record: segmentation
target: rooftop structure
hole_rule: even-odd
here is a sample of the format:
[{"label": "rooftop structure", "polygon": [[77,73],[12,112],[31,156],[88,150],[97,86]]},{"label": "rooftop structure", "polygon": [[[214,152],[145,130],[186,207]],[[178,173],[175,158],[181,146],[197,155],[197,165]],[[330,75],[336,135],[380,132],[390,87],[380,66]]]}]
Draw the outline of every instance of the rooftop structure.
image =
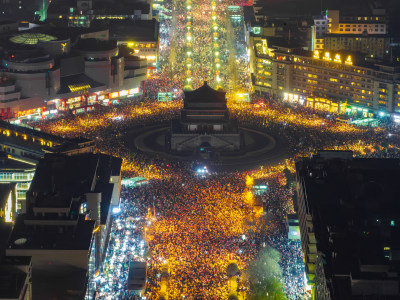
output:
[{"label": "rooftop structure", "polygon": [[66,296],[82,299],[85,294],[91,297],[95,290],[94,276],[96,272],[101,270],[107,248],[111,226],[113,208],[119,207],[120,178],[121,159],[101,154],[84,153],[70,156],[62,154],[47,154],[39,163],[33,180],[27,195],[27,213],[18,215],[5,252],[8,257],[19,256],[32,256],[33,281],[33,299],[47,299],[51,297],[59,299]]},{"label": "rooftop structure", "polygon": [[209,86],[205,81],[203,86],[195,90],[185,92],[184,107],[181,111],[181,116],[180,120],[173,120],[171,131],[171,151],[234,151],[240,149],[240,134],[236,120],[230,119],[226,103],[225,91],[215,90]]},{"label": "rooftop structure", "polygon": [[400,159],[353,158],[350,151],[323,151],[312,158],[305,158],[296,162],[297,185],[297,199],[296,208],[298,215],[308,283],[313,286],[315,299],[375,299],[378,295],[387,299],[398,299],[400,295],[399,276],[400,231],[398,227],[400,221],[397,212],[400,208],[396,179],[400,174]]},{"label": "rooftop structure", "polygon": [[44,42],[48,42],[53,41],[58,39],[56,37],[41,33],[23,33],[16,35],[9,39],[14,43],[21,44],[33,45]]},{"label": "rooftop structure", "polygon": [[[63,28],[56,25],[48,24],[16,34],[0,32],[0,41],[4,50],[1,55],[0,112],[0,118],[11,120],[15,118],[21,120],[25,118],[38,119],[50,117],[56,114],[71,110],[74,114],[93,110],[102,105],[111,105],[129,97],[134,97],[142,93],[146,76],[146,57],[138,58],[140,61],[133,63],[129,61],[125,62],[124,57],[119,52],[117,40],[108,41],[109,35],[108,29],[104,27],[90,28]],[[155,62],[158,53],[148,52],[148,48],[143,44],[147,54],[154,58],[151,64],[151,68],[156,68]],[[158,42],[152,41],[153,48],[158,50]]]},{"label": "rooftop structure", "polygon": [[38,159],[44,155],[44,153],[59,153],[74,154],[92,151],[94,146],[94,141],[84,138],[63,138],[59,136],[40,131],[26,126],[20,126],[3,121],[0,120],[0,132],[4,138],[0,142],[0,149],[17,158],[23,158],[27,161],[35,164]]}]

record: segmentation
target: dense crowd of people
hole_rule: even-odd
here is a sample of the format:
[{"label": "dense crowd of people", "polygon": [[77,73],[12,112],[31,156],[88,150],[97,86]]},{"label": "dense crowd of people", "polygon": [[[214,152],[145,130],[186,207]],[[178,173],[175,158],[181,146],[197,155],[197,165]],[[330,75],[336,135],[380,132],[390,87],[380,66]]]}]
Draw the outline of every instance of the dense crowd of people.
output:
[{"label": "dense crowd of people", "polygon": [[[248,285],[242,275],[249,261],[253,260],[261,248],[271,246],[281,253],[282,282],[288,299],[301,299],[305,292],[304,269],[300,241],[289,241],[284,221],[287,213],[294,213],[293,200],[295,189],[287,173],[294,174],[294,160],[299,157],[312,155],[317,149],[353,150],[356,156],[373,157],[399,157],[399,130],[393,127],[369,128],[357,127],[337,122],[336,116],[280,101],[268,100],[259,95],[252,95],[251,103],[236,103],[230,100],[229,107],[232,116],[238,119],[240,126],[254,128],[268,133],[272,136],[287,140],[289,155],[287,160],[263,166],[255,170],[214,174],[212,170],[205,178],[197,176],[194,166],[200,162],[178,161],[132,149],[126,135],[130,129],[169,123],[171,119],[178,117],[182,102],[182,90],[189,75],[192,80],[192,87],[198,87],[206,77],[215,87],[217,75],[221,78],[222,86],[248,91],[250,83],[243,27],[240,23],[232,23],[227,9],[228,1],[218,1],[215,9],[206,1],[190,0],[191,9],[187,10],[188,1],[170,0],[163,5],[172,18],[162,18],[160,28],[160,70],[147,79],[145,95],[112,107],[104,107],[96,111],[81,115],[68,115],[34,124],[44,131],[67,137],[83,136],[94,140],[98,151],[123,158],[122,177],[142,176],[149,180],[149,184],[139,187],[123,187],[121,193],[121,212],[115,216],[104,270],[98,280],[98,299],[130,299],[127,289],[128,263],[133,260],[146,261],[148,265],[148,282],[145,293],[148,299],[161,299],[166,296],[170,299],[227,299],[232,292],[229,286],[226,269],[230,263],[237,263],[240,272],[237,278],[239,291]],[[254,194],[249,180],[260,179],[269,187],[265,193]],[[155,102],[158,92],[173,92],[176,102]],[[218,48],[220,71],[216,72],[215,51]],[[186,52],[190,49],[191,68],[187,68]],[[187,45],[188,19],[190,23],[191,44]],[[263,215],[254,207],[263,202]],[[160,275],[168,269],[168,280]],[[212,46],[217,41],[218,47]]]}]

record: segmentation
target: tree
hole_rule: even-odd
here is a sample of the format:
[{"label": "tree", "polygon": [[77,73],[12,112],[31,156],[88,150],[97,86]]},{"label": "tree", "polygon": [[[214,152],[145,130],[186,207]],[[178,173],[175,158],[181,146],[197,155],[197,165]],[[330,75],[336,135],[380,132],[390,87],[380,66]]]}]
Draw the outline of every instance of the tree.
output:
[{"label": "tree", "polygon": [[245,276],[249,283],[249,291],[248,296],[251,300],[274,299],[280,300],[286,298],[281,281],[282,275],[282,271],[278,263],[280,259],[280,255],[278,251],[271,247],[268,247],[261,250],[254,261],[250,262],[245,271]]}]

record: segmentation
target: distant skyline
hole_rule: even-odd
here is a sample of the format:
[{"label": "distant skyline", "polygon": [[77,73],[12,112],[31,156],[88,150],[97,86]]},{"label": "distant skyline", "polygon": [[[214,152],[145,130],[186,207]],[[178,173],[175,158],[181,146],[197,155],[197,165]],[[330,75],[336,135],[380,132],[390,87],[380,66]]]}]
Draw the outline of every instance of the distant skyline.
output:
[{"label": "distant skyline", "polygon": [[[315,15],[320,14],[321,10],[330,9],[338,9],[354,11],[355,12],[368,11],[368,0],[260,0],[257,5],[263,6],[264,10],[270,15]],[[386,6],[394,8],[396,4],[399,5],[397,0],[381,0],[380,2]]]}]

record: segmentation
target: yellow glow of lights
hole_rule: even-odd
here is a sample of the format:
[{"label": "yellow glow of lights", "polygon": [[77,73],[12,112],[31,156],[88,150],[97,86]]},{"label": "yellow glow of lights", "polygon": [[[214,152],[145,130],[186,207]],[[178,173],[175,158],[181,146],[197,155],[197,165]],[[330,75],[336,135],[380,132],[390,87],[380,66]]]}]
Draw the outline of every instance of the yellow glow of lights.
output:
[{"label": "yellow glow of lights", "polygon": [[348,56],[345,62],[345,64],[349,65],[353,65],[352,58],[351,56]]},{"label": "yellow glow of lights", "polygon": [[341,56],[338,54],[336,54],[334,60],[334,62],[338,63],[342,63]]},{"label": "yellow glow of lights", "polygon": [[332,60],[330,54],[330,52],[325,52],[323,58],[323,60],[330,61]]},{"label": "yellow glow of lights", "polygon": [[252,177],[248,175],[246,175],[246,186],[248,187],[252,187],[254,185],[254,181],[253,177]]},{"label": "yellow glow of lights", "polygon": [[5,207],[5,222],[8,223],[12,222],[12,194],[10,190],[10,192],[7,201],[7,203]]},{"label": "yellow glow of lights", "polygon": [[89,89],[92,87],[88,84],[76,84],[74,85],[68,85],[69,88],[71,92],[81,91],[82,90]]},{"label": "yellow glow of lights", "polygon": [[320,57],[320,52],[317,50],[314,51],[314,56],[312,56],[316,59],[319,59]]},{"label": "yellow glow of lights", "polygon": [[252,206],[254,203],[254,197],[252,192],[251,191],[247,191],[246,193],[245,191],[245,202],[250,206]]}]

